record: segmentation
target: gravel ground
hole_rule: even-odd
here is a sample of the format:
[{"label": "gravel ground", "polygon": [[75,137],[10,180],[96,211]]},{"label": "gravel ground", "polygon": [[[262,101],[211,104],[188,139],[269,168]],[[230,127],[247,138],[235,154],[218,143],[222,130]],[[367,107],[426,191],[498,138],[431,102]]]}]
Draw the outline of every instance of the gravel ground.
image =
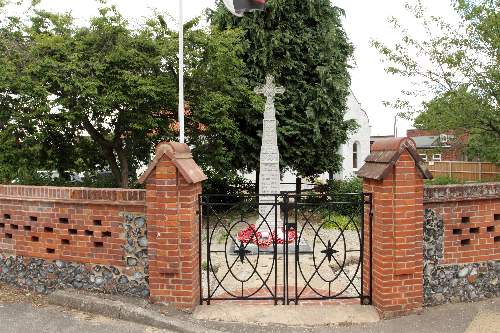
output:
[{"label": "gravel ground", "polygon": [[19,303],[28,303],[35,307],[42,307],[47,305],[47,299],[42,295],[34,293],[29,291],[16,288],[0,282],[0,303],[6,304]]},{"label": "gravel ground", "polygon": [[[210,284],[211,294],[215,289],[214,297],[241,296],[243,286],[243,296],[249,296],[265,283],[272,289],[277,278],[278,285],[283,285],[284,273],[284,256],[278,253],[276,266],[272,254],[248,254],[242,262],[233,252],[234,240],[238,240],[237,233],[247,227],[247,223],[232,222],[225,228],[219,225],[215,229],[211,228],[209,237],[207,237],[205,228],[203,235],[202,254],[203,269],[202,274],[202,283],[205,297],[207,293],[207,267],[210,272]],[[358,232],[354,230],[346,230],[342,235],[338,229],[320,227],[321,223],[316,222],[299,229],[301,236],[301,243],[305,242],[310,249],[311,253],[300,253],[300,259],[297,266],[298,286],[300,292],[308,282],[311,287],[323,295],[328,295],[329,289],[333,295],[342,292],[342,296],[357,296],[361,286],[359,260],[359,253],[360,244]],[[289,253],[288,274],[289,284],[294,285],[295,271],[295,255]],[[324,252],[328,245],[329,241],[334,251],[338,251],[329,260]],[[208,267],[207,248],[207,238],[211,239],[211,267]],[[262,296],[270,296],[270,292],[265,288],[257,295]],[[247,218],[248,224],[255,223],[257,217]],[[306,288],[303,293],[315,295],[311,288]],[[269,232],[271,228],[265,225],[261,230]],[[354,285],[349,285],[352,279]]]}]

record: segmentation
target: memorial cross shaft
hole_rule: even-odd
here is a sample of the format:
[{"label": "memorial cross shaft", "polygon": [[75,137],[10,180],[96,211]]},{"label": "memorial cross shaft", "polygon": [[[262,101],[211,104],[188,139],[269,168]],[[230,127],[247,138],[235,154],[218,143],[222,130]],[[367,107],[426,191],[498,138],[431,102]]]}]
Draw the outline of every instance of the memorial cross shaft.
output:
[{"label": "memorial cross shaft", "polygon": [[266,99],[265,109],[263,123],[262,142],[260,156],[259,191],[259,213],[258,226],[265,219],[264,223],[260,229],[268,230],[270,228],[274,228],[275,213],[276,214],[279,226],[281,219],[279,205],[273,206],[275,199],[275,195],[280,193],[280,182],[279,151],[277,141],[277,127],[276,112],[274,102],[274,97],[278,94],[284,94],[285,88],[274,85],[274,79],[272,75],[267,75],[265,85],[254,89],[256,93],[264,95]]}]

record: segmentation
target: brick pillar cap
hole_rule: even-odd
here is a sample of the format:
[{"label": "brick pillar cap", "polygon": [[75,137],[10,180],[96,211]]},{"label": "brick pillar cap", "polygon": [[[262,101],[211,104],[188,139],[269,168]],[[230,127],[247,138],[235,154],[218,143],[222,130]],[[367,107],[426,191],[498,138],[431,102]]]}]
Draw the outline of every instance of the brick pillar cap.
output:
[{"label": "brick pillar cap", "polygon": [[187,144],[175,142],[162,142],[156,146],[156,155],[149,165],[147,169],[137,182],[144,184],[147,180],[158,163],[164,155],[167,155],[169,159],[173,162],[181,174],[188,183],[197,183],[205,180],[208,178],[192,158],[191,150]]},{"label": "brick pillar cap", "polygon": [[407,146],[411,147],[416,150],[416,144],[413,139],[404,137],[399,137],[397,138],[390,138],[380,139],[375,141],[370,148],[372,152],[377,151],[399,151],[402,147]]},{"label": "brick pillar cap", "polygon": [[357,174],[361,178],[380,180],[384,179],[390,172],[404,151],[408,152],[414,160],[417,168],[423,179],[432,179],[432,175],[424,162],[417,152],[415,142],[410,138],[391,138],[387,139],[381,139],[374,142],[371,148],[371,153],[365,160],[366,163],[361,167]]}]

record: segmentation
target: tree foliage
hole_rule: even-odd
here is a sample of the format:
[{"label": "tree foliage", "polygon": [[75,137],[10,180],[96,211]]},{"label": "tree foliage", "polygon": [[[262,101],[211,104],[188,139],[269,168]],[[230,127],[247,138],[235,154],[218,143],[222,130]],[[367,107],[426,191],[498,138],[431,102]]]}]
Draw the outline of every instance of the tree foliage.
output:
[{"label": "tree foliage", "polygon": [[[77,26],[72,16],[35,9],[24,19],[14,18],[12,23],[3,24],[3,30],[8,36],[4,41],[14,44],[21,41],[18,53],[5,55],[2,59],[9,64],[1,70],[10,72],[2,76],[6,82],[0,82],[1,96],[0,107],[5,108],[10,130],[1,130],[8,140],[1,147],[15,148],[8,150],[13,154],[29,155],[28,159],[13,165],[30,165],[32,170],[43,169],[66,171],[92,171],[109,167],[118,186],[127,187],[130,179],[136,179],[136,169],[148,162],[155,144],[163,140],[175,140],[177,136],[177,81],[178,73],[177,56],[178,34],[170,30],[161,15],[150,18],[138,28],[132,28],[114,7],[104,6],[88,25]],[[227,94],[236,83],[235,79],[244,64],[237,58],[238,48],[231,47],[238,42],[238,31],[213,32],[197,27],[197,19],[185,24],[186,44],[186,96],[188,110],[187,133],[204,167],[228,170],[232,157],[223,144],[239,134],[231,115],[233,99],[242,97]],[[30,159],[39,163],[28,164]]]},{"label": "tree foliage", "polygon": [[[85,171],[92,174],[107,169],[114,175],[114,186],[128,187],[136,178],[136,170],[148,162],[157,142],[177,139],[178,33],[169,29],[163,14],[156,13],[140,24],[131,26],[114,7],[101,0],[102,8],[89,22],[81,24],[71,15],[56,13],[40,9],[39,1],[32,1],[21,18],[0,13],[0,179],[5,183],[42,170],[57,170],[62,175]],[[265,73],[272,71],[289,91],[277,104],[280,127],[279,140],[283,165],[294,169],[305,176],[339,169],[341,157],[337,153],[339,145],[347,140],[347,131],[354,128],[355,124],[343,120],[349,88],[348,60],[353,51],[339,22],[343,11],[330,5],[328,1],[292,1],[272,0],[266,13],[256,13],[234,21],[221,5],[211,16],[211,26],[200,27],[199,17],[184,25],[185,51],[186,137],[196,159],[208,175],[217,179],[237,177],[237,171],[252,171],[258,167],[264,100],[253,92],[254,87],[263,84]]]},{"label": "tree foliage", "polygon": [[[20,75],[27,62],[26,54],[28,47],[28,43],[18,28],[19,19],[14,17],[7,17],[4,11],[6,2],[1,2],[0,7],[1,22],[0,29],[0,180],[4,181],[14,178],[11,176],[26,172],[30,165],[36,165],[37,161],[31,161],[32,156],[37,154],[41,149],[37,139],[33,135],[36,130],[29,118],[19,116],[36,104],[35,100],[21,93],[30,85]],[[24,139],[29,136],[34,139],[28,140]]]},{"label": "tree foliage", "polygon": [[[281,166],[295,170],[303,176],[311,176],[328,171],[339,171],[341,164],[341,157],[338,153],[339,146],[347,140],[348,132],[357,126],[351,121],[343,121],[346,108],[346,98],[349,94],[350,78],[348,71],[348,63],[353,51],[341,23],[342,10],[331,5],[329,0],[271,0],[267,2],[266,11],[250,13],[241,18],[234,17],[226,10],[221,2],[211,14],[211,24],[215,29],[223,31],[236,28],[242,30],[243,38],[239,46],[244,48],[243,60],[246,66],[241,79],[248,86],[254,87],[262,85],[267,73],[273,74],[279,84],[286,88],[286,93],[276,98],[277,119],[279,123],[278,134],[278,142],[280,150]],[[262,97],[259,97],[260,103],[254,98],[239,99],[236,114],[237,119],[242,135],[231,147],[238,157],[236,164],[240,169],[254,170],[258,167],[263,106]]]},{"label": "tree foliage", "polygon": [[[469,150],[470,155],[495,162],[500,162],[500,14],[500,0],[453,0],[454,7],[459,17],[459,25],[448,23],[442,18],[428,15],[420,0],[405,6],[420,23],[424,33],[420,38],[406,30],[404,26],[395,17],[391,21],[398,30],[402,31],[401,42],[391,47],[375,41],[374,45],[389,63],[387,72],[409,78],[418,78],[422,84],[412,91],[402,91],[404,98],[395,102],[394,106],[405,109],[404,114],[410,118],[414,116],[414,111],[423,111],[415,118],[415,125],[420,128],[433,129],[444,131],[451,130],[462,130],[470,133]],[[422,91],[426,100],[422,107],[416,109],[409,100],[416,97],[422,97]]]}]

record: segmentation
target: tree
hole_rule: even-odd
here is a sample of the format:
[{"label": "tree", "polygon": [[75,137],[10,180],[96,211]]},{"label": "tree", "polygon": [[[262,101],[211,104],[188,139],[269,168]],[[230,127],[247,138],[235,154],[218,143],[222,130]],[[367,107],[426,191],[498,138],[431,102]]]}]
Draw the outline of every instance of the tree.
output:
[{"label": "tree", "polygon": [[[14,115],[12,124],[26,133],[26,139],[41,146],[35,158],[46,169],[91,171],[108,165],[118,186],[129,187],[129,179],[135,179],[135,170],[149,160],[155,144],[163,140],[175,140],[177,136],[177,52],[178,34],[169,30],[162,15],[149,18],[140,28],[132,29],[114,7],[102,7],[98,16],[91,19],[89,26],[76,26],[72,17],[35,9],[29,16],[29,24],[22,24],[23,20],[16,20],[16,27],[7,27],[7,32],[18,31],[27,47],[20,53],[25,61],[22,67],[17,57],[8,57],[9,63],[21,69],[18,76],[25,86],[14,94],[26,100],[35,101],[26,108],[27,104]],[[237,85],[237,77],[244,65],[237,57],[239,33],[235,31],[214,32],[196,27],[198,20],[185,24],[186,44],[186,104],[191,114],[187,119],[187,133],[205,169],[227,170],[232,154],[224,147],[224,143],[238,136],[238,129],[229,113],[235,107],[226,105],[236,98],[225,92],[236,91],[227,87]],[[10,78],[2,91],[6,92],[16,84]]]},{"label": "tree", "polygon": [[[391,21],[402,34],[401,42],[391,47],[375,41],[374,45],[389,63],[387,72],[409,78],[420,78],[425,102],[417,108],[406,99],[400,99],[394,103],[395,107],[404,109],[404,114],[409,118],[413,118],[415,110],[421,112],[415,119],[415,125],[420,128],[434,129],[442,131],[452,130],[465,131],[470,134],[468,149],[470,155],[494,162],[500,162],[500,14],[498,10],[500,4],[499,0],[454,0],[454,7],[459,16],[460,22],[459,26],[448,23],[442,18],[427,15],[420,0],[411,5],[407,4],[407,8],[421,24],[425,33],[421,38],[413,37],[395,17]],[[412,91],[403,91],[404,96],[412,98],[422,97],[419,93],[419,88]]]},{"label": "tree", "polygon": [[[130,176],[134,174],[141,161],[148,160],[153,138],[168,136],[171,117],[162,113],[162,110],[173,109],[172,98],[175,93],[175,80],[172,72],[165,71],[162,67],[162,51],[151,30],[146,27],[134,32],[114,7],[100,9],[100,15],[92,19],[89,27],[74,27],[72,18],[68,15],[58,15],[43,11],[36,11],[26,32],[32,41],[30,51],[34,60],[26,74],[30,77],[36,78],[36,83],[45,88],[50,112],[43,109],[33,110],[32,114],[38,111],[39,127],[47,127],[52,120],[70,136],[82,136],[85,130],[91,138],[97,150],[105,159],[119,186],[128,187]],[[55,108],[57,117],[53,116]]]},{"label": "tree", "polygon": [[[36,3],[24,18],[13,18],[14,26],[4,25],[7,33],[17,36],[23,47],[15,55],[6,54],[5,59],[16,75],[7,75],[0,96],[14,97],[16,105],[8,104],[10,133],[14,133],[16,147],[11,152],[32,158],[32,170],[89,171],[110,167],[118,186],[127,187],[135,177],[135,169],[149,161],[156,142],[177,139],[177,50],[178,34],[169,29],[162,15],[155,15],[135,29],[112,7],[104,6],[90,24],[76,25],[72,16],[37,10]],[[347,130],[354,128],[353,122],[344,122],[345,98],[348,94],[349,80],[347,61],[352,51],[340,24],[341,11],[324,0],[315,7],[312,0],[308,6],[297,0],[286,10],[272,4],[263,17],[255,16],[241,19],[242,25],[222,25],[226,13],[221,10],[213,14],[211,27],[200,28],[197,19],[185,24],[186,82],[186,134],[196,159],[210,176],[234,178],[239,170],[253,170],[258,166],[263,99],[253,93],[253,88],[262,83],[269,66],[276,67],[289,92],[278,104],[283,165],[296,169],[305,176],[336,169],[341,165],[337,149],[347,138]],[[270,27],[275,27],[279,38],[274,38],[270,32],[259,32],[260,38],[253,38],[252,34],[261,21]],[[254,51],[265,46],[267,53],[260,55]],[[283,21],[279,26],[271,23],[276,17]],[[300,22],[300,27],[294,27],[295,21]]]},{"label": "tree", "polygon": [[37,140],[25,140],[35,129],[29,119],[17,117],[35,105],[34,100],[22,94],[22,90],[26,88],[26,84],[21,78],[20,74],[27,62],[26,51],[29,45],[18,28],[20,23],[19,19],[14,17],[7,17],[4,13],[5,2],[1,1],[0,6],[0,119],[0,181],[6,181],[11,180],[21,173],[25,172],[33,166],[36,168],[37,161],[36,157],[41,148]]},{"label": "tree", "polygon": [[[250,13],[241,18],[233,17],[220,1],[210,16],[212,27],[218,31],[230,30],[236,28],[242,30],[243,38],[239,46],[244,48],[243,59],[246,67],[240,80],[250,87],[262,86],[266,73],[274,74],[276,81],[287,89],[285,95],[276,99],[277,118],[279,123],[278,134],[278,142],[280,149],[281,166],[295,170],[303,176],[313,176],[326,171],[338,171],[341,165],[341,157],[338,153],[338,148],[348,139],[348,132],[356,127],[354,121],[344,121],[344,114],[346,110],[346,99],[349,93],[350,80],[348,63],[353,50],[341,25],[342,10],[331,5],[329,0],[269,0],[264,12]],[[262,97],[243,96],[237,102],[235,113],[241,136],[233,143],[227,141],[226,146],[238,156],[233,165],[238,169],[250,171],[258,168],[263,106]]]},{"label": "tree", "polygon": [[190,112],[187,118],[186,134],[188,143],[193,146],[193,155],[197,161],[212,181],[216,178],[228,180],[236,178],[241,165],[240,159],[245,158],[247,154],[241,155],[242,149],[238,149],[245,141],[245,128],[241,126],[241,117],[248,117],[243,106],[252,105],[256,110],[261,100],[253,93],[253,89],[244,76],[245,64],[242,58],[243,49],[242,38],[242,32],[238,29],[232,29],[220,30],[212,26],[205,31],[193,31],[186,34],[185,48],[190,52],[186,58],[188,69],[185,78],[185,89],[187,104]]}]

